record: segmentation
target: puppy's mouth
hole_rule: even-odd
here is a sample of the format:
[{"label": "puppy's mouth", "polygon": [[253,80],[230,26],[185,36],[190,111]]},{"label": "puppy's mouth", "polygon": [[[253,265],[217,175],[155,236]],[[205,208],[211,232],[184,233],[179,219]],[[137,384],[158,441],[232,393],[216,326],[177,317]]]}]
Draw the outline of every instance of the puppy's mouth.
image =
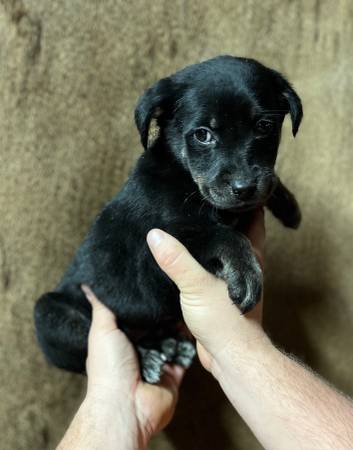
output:
[{"label": "puppy's mouth", "polygon": [[254,197],[247,200],[243,200],[239,199],[232,195],[228,195],[221,191],[220,193],[218,190],[207,187],[204,186],[203,193],[207,200],[214,206],[219,209],[230,209],[235,210],[240,212],[249,210],[253,209],[257,207],[263,203],[261,200]]},{"label": "puppy's mouth", "polygon": [[258,208],[259,207],[264,205],[272,192],[272,188],[270,185],[264,192],[262,191],[256,190],[254,194],[249,198],[247,199],[241,199],[234,195],[232,192],[228,192],[228,190],[222,189],[222,190],[208,186],[204,185],[199,187],[202,195],[210,204],[218,209],[225,210],[231,210],[235,212],[243,212]]}]

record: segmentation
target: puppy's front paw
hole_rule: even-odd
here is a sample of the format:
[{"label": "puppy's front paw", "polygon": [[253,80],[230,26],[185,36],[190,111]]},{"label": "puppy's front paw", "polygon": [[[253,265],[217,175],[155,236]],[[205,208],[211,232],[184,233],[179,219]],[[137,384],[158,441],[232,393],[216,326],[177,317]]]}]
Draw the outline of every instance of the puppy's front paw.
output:
[{"label": "puppy's front paw", "polygon": [[286,211],[286,212],[282,217],[282,221],[283,225],[289,228],[296,229],[298,228],[301,222],[302,218],[301,212],[299,206],[294,198],[295,202],[295,204],[293,204],[291,208]]},{"label": "puppy's front paw", "polygon": [[256,267],[247,267],[240,270],[235,270],[227,277],[226,281],[228,285],[228,292],[231,299],[239,308],[243,314],[249,312],[259,301],[261,297],[262,287],[262,276],[261,269]]},{"label": "puppy's front paw", "polygon": [[284,226],[291,228],[296,229],[298,228],[301,222],[301,213],[300,208],[296,199],[294,195],[279,181],[277,186],[273,194],[268,200],[267,205],[270,210],[276,218],[280,220]]},{"label": "puppy's front paw", "polygon": [[229,295],[233,302],[238,306],[242,313],[250,311],[259,301],[261,297],[263,276],[261,268],[252,250],[247,239],[240,252],[236,254],[231,254],[228,252],[218,258],[219,262],[219,266],[216,275],[227,283]]}]

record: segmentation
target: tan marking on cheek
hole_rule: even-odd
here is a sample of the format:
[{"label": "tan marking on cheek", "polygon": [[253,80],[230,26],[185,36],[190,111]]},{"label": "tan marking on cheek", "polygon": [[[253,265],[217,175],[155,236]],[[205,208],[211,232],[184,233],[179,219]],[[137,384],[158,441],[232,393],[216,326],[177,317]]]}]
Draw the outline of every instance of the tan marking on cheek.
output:
[{"label": "tan marking on cheek", "polygon": [[157,123],[157,119],[153,118],[151,120],[148,132],[148,141],[147,146],[150,147],[152,146],[157,139],[159,135],[160,131],[159,127]]},{"label": "tan marking on cheek", "polygon": [[210,127],[212,128],[216,128],[217,126],[217,122],[215,118],[212,118],[210,122]]},{"label": "tan marking on cheek", "polygon": [[195,177],[195,179],[197,182],[198,183],[203,184],[205,180],[204,177],[198,175],[198,176]]},{"label": "tan marking on cheek", "polygon": [[205,178],[204,178],[201,176],[196,176],[194,179],[194,180],[198,186],[200,190],[201,192],[203,187],[203,186],[205,182]]},{"label": "tan marking on cheek", "polygon": [[153,145],[159,136],[160,132],[160,129],[158,125],[157,119],[161,116],[163,112],[162,108],[158,107],[157,106],[153,112],[151,121],[149,127],[148,131],[148,135],[147,146],[150,147]]}]

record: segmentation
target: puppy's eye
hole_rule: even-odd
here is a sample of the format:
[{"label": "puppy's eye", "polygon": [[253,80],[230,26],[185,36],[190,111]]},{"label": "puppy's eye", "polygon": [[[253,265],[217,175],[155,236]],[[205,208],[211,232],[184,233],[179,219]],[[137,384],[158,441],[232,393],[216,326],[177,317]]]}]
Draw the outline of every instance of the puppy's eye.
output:
[{"label": "puppy's eye", "polygon": [[258,121],[255,126],[257,132],[262,135],[267,135],[272,131],[274,127],[274,123],[270,121],[262,119]]},{"label": "puppy's eye", "polygon": [[206,128],[198,128],[194,133],[194,138],[195,136],[196,140],[203,144],[210,144],[215,142],[215,139],[211,132]]}]

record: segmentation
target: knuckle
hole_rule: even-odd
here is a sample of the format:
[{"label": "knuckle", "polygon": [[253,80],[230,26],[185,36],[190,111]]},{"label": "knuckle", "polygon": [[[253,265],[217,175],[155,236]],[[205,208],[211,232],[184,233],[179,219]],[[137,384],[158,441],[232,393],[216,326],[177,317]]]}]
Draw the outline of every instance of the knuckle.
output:
[{"label": "knuckle", "polygon": [[161,252],[159,256],[159,261],[161,265],[167,269],[171,269],[179,264],[183,257],[183,251],[179,249],[175,248],[172,248]]},{"label": "knuckle", "polygon": [[189,295],[196,295],[202,297],[206,297],[213,296],[215,291],[217,291],[218,286],[216,286],[217,282],[217,279],[205,270],[201,270],[199,271],[195,271],[185,284],[182,283],[180,287],[184,294]]}]

